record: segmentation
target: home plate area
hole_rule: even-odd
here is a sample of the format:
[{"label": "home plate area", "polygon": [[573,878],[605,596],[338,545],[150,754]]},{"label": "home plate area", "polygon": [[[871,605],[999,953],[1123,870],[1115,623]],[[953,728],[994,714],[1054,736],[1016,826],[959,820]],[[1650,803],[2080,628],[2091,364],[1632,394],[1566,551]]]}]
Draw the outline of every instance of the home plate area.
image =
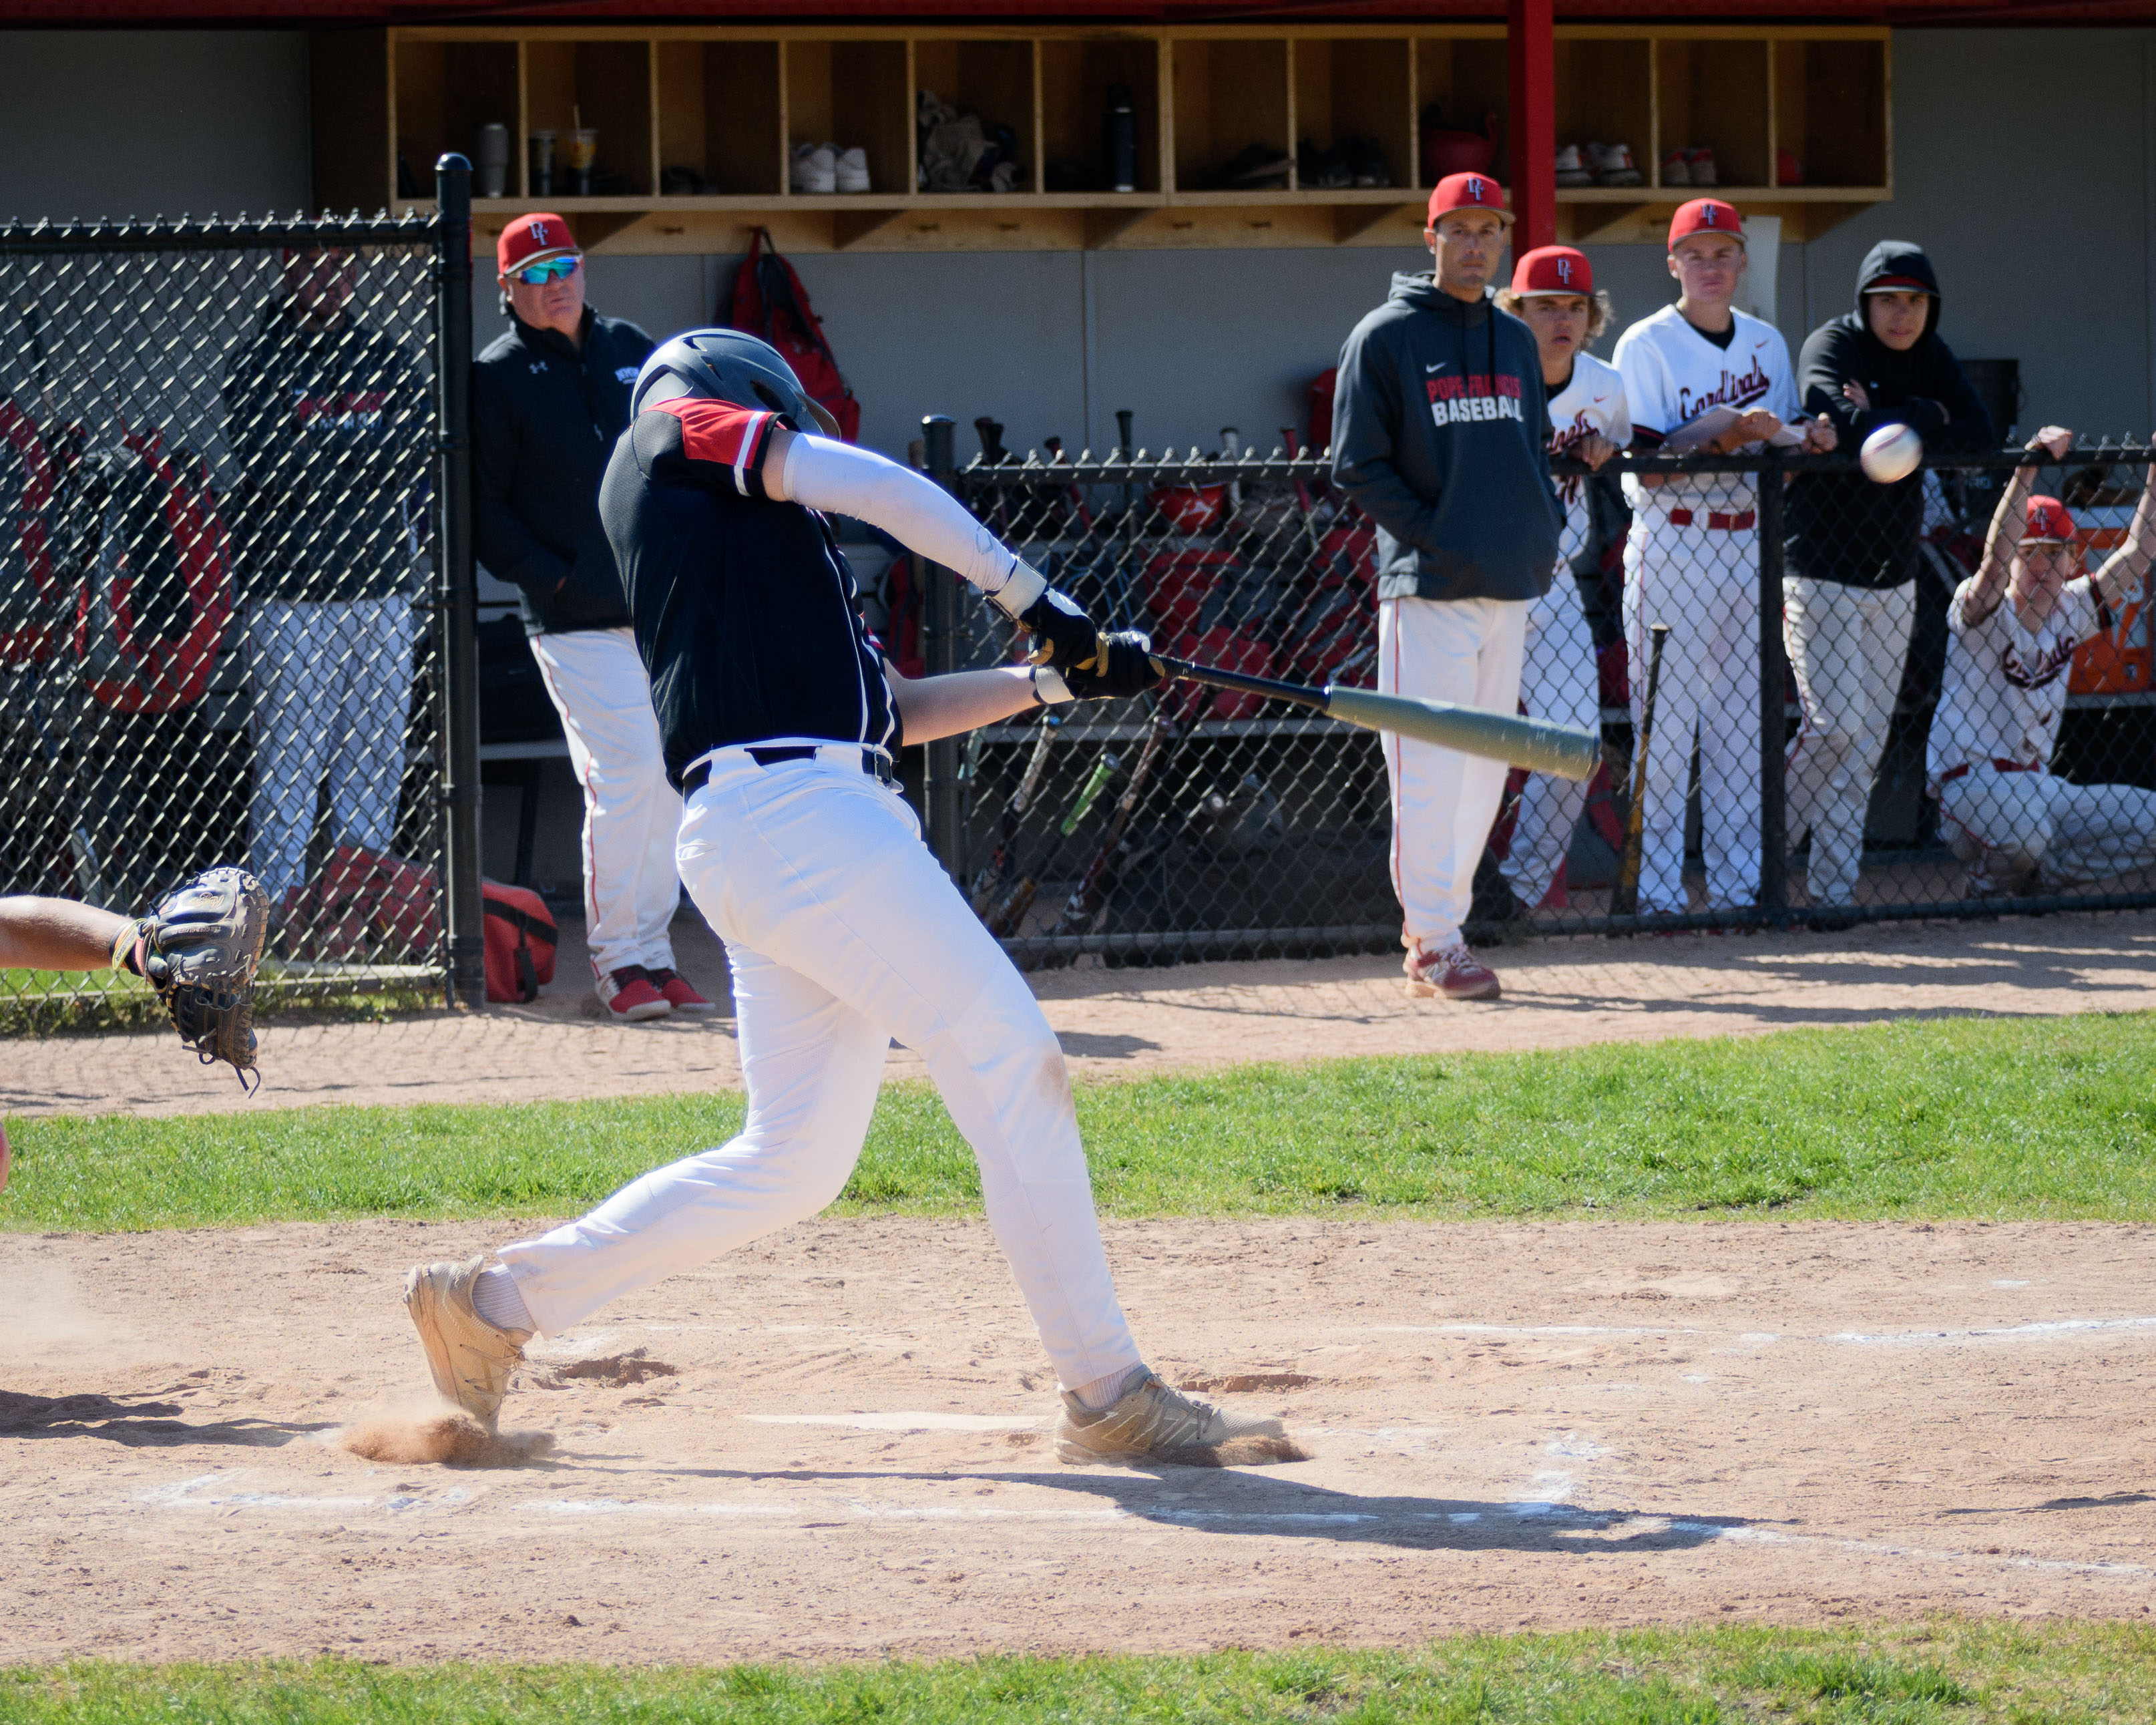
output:
[{"label": "home plate area", "polygon": [[1055,1389],[993,1240],[977,1222],[821,1221],[610,1307],[606,1323],[531,1348],[489,1466],[367,1459],[347,1447],[355,1431],[427,1417],[424,1368],[395,1293],[405,1264],[475,1251],[501,1229],[378,1222],[116,1236],[0,1236],[0,1279],[27,1294],[24,1323],[0,1340],[0,1594],[10,1600],[10,1657],[183,1659],[331,1651],[376,1659],[694,1660],[1410,1642],[1453,1630],[1972,1613],[2135,1615],[2156,1597],[2156,1489],[2147,1410],[2156,1380],[2156,1230],[2081,1224],[1505,1225],[1242,1221],[1110,1224],[1108,1245],[1137,1332],[1168,1378],[1281,1413],[1310,1460],[1247,1471],[1064,1466],[1046,1437]]}]

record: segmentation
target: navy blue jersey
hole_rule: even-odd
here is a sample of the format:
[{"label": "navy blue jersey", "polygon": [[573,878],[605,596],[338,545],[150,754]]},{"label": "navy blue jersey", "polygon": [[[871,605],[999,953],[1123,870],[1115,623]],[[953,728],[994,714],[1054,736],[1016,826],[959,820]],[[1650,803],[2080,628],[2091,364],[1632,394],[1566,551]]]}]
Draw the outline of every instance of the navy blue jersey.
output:
[{"label": "navy blue jersey", "polygon": [[673,399],[639,413],[615,446],[600,491],[600,514],[626,589],[639,649],[649,672],[669,779],[678,788],[688,767],[717,747],[797,737],[900,747],[901,726],[879,646],[862,619],[850,567],[824,518],[803,506],[767,498],[760,472],[778,416],[716,401]]}]

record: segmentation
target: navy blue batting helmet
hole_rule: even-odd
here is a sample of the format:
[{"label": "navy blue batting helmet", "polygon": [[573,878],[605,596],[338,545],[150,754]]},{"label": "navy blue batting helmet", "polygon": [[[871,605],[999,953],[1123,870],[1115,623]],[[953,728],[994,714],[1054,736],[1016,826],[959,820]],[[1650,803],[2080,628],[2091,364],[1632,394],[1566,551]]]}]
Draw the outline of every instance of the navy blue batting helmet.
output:
[{"label": "navy blue batting helmet", "polygon": [[690,331],[662,344],[643,362],[632,392],[632,413],[661,402],[684,398],[720,400],[753,409],[766,409],[788,416],[799,427],[836,438],[839,434],[836,420],[808,394],[784,357],[769,343],[745,331],[724,327]]}]

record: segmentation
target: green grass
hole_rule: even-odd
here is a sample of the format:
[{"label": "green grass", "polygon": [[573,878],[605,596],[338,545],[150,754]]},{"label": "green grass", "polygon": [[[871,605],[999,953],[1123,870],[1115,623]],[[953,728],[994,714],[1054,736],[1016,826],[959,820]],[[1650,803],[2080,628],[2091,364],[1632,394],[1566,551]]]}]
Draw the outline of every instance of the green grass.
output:
[{"label": "green grass", "polygon": [[1414,1652],[1312,1651],[1175,1658],[1024,1658],[850,1666],[616,1668],[591,1666],[386,1667],[346,1661],[155,1667],[102,1663],[0,1671],[0,1717],[19,1725],[607,1725],[607,1722],[721,1721],[762,1725],[885,1721],[895,1725],[1022,1725],[1022,1722],[1327,1721],[1343,1725],[1413,1721],[1430,1725],[1743,1725],[1763,1718],[1797,1725],[2035,1725],[2035,1722],[2146,1721],[2156,1709],[2156,1631],[2143,1625],[2054,1623],[2029,1626],[1944,1619],[1908,1629],[1817,1630],[1751,1627],[1457,1638]]},{"label": "green grass", "polygon": [[[1102,1209],[1116,1216],[1348,1214],[1458,1219],[1563,1215],[2151,1219],[2156,1205],[2156,1016],[2089,1015],[2056,1019],[1931,1021],[1731,1040],[1605,1046],[1547,1054],[1370,1059],[1079,1086],[1079,1107]],[[191,1117],[23,1119],[11,1125],[18,1173],[0,1199],[0,1229],[109,1230],[386,1215],[443,1219],[573,1214],[644,1169],[731,1137],[742,1117],[737,1093],[578,1103],[259,1110]],[[973,1159],[928,1086],[906,1083],[886,1089],[841,1212],[968,1214],[980,1208]]]}]

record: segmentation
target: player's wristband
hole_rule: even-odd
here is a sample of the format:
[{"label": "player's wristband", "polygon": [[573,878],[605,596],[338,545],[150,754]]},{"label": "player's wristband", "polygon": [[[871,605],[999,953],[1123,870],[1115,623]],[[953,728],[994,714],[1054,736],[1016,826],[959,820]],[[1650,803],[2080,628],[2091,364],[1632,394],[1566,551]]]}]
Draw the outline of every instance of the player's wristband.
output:
[{"label": "player's wristband", "polygon": [[110,954],[110,969],[116,972],[142,977],[141,956],[148,932],[146,923],[141,919],[133,919],[126,922],[116,934]]},{"label": "player's wristband", "polygon": [[1053,706],[1070,702],[1076,699],[1058,669],[1051,665],[1036,665],[1030,673],[1034,702],[1040,706]]}]

